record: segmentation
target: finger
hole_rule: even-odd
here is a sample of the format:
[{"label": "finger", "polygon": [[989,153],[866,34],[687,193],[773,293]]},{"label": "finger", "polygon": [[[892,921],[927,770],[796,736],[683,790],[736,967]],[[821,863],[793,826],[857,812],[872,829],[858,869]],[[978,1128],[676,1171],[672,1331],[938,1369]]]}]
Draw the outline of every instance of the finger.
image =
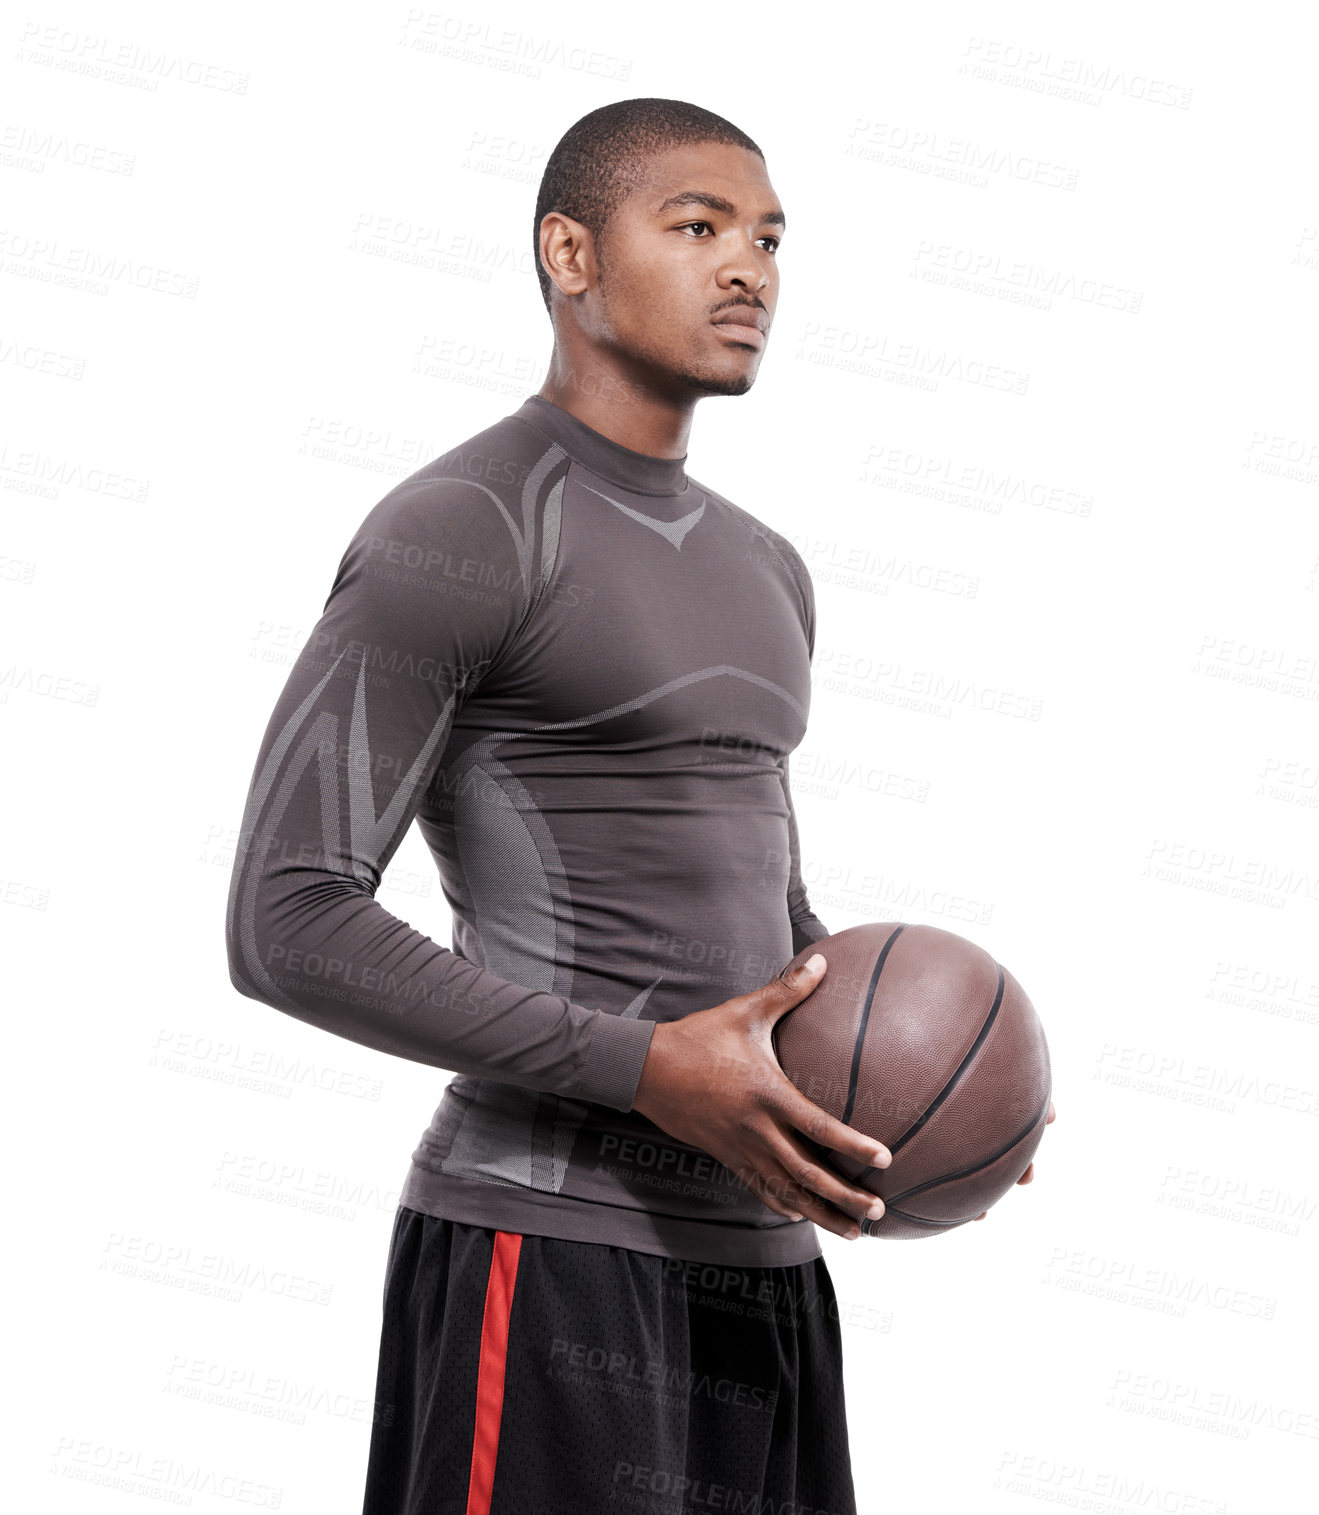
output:
[{"label": "finger", "polygon": [[766,1167],[758,1156],[754,1160],[747,1156],[734,1167],[732,1159],[725,1160],[725,1164],[735,1177],[773,1211],[795,1221],[803,1218],[801,1207],[789,1192],[790,1186],[778,1163],[771,1161]]},{"label": "finger", "polygon": [[766,1176],[762,1171],[743,1165],[733,1170],[734,1176],[771,1210],[793,1221],[798,1221],[804,1218],[800,1207],[793,1198],[787,1196],[791,1186],[782,1174]]},{"label": "finger", "polygon": [[983,1220],[987,1216],[988,1212],[982,1212],[974,1219],[977,1221]]},{"label": "finger", "polygon": [[787,1186],[782,1183],[770,1185],[759,1175],[755,1175],[747,1185],[766,1206],[791,1221],[801,1221],[804,1217],[801,1207],[794,1200],[787,1197]]},{"label": "finger", "polygon": [[855,1218],[877,1220],[883,1216],[884,1206],[882,1198],[859,1186],[850,1184],[813,1156],[804,1146],[771,1127],[763,1135],[780,1167],[800,1189],[816,1195]]},{"label": "finger", "polygon": [[1046,1125],[1052,1122],[1056,1117],[1056,1110],[1052,1098],[1049,1103],[1048,1112],[1046,1119]]},{"label": "finger", "polygon": [[[834,1117],[799,1092],[784,1072],[780,1089],[792,1107],[778,1107],[790,1123],[820,1145],[842,1152],[871,1167],[888,1167],[893,1157],[887,1147]],[[767,1030],[812,991],[827,969],[827,962],[817,951],[795,969],[781,973],[762,990],[763,1002],[771,1016]]]},{"label": "finger", "polygon": [[1033,1160],[1022,1175],[1016,1182],[1019,1184],[1025,1184],[1031,1182],[1033,1178]]},{"label": "finger", "polygon": [[761,1180],[780,1200],[796,1208],[798,1212],[818,1225],[847,1239],[854,1239],[862,1234],[859,1222],[827,1202],[811,1190],[797,1183],[789,1172],[775,1163],[768,1174],[762,1173]]},{"label": "finger", "polygon": [[808,1195],[792,1182],[790,1178],[777,1163],[771,1162],[762,1167],[753,1167],[748,1163],[729,1170],[768,1207],[794,1221],[805,1219],[803,1212]]},{"label": "finger", "polygon": [[892,1154],[886,1146],[836,1118],[801,1093],[785,1074],[781,1090],[782,1100],[772,1106],[773,1111],[817,1145],[841,1152],[873,1168],[885,1168],[892,1162]]}]

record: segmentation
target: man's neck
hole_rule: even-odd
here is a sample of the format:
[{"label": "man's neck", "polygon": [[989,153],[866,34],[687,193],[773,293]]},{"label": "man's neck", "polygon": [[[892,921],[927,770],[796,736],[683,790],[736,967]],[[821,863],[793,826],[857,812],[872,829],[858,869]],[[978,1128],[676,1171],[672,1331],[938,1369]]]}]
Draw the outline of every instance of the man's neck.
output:
[{"label": "man's neck", "polygon": [[606,437],[635,452],[662,458],[682,458],[687,454],[690,425],[696,397],[675,402],[658,395],[642,392],[634,381],[606,373],[565,371],[553,365],[538,394]]}]

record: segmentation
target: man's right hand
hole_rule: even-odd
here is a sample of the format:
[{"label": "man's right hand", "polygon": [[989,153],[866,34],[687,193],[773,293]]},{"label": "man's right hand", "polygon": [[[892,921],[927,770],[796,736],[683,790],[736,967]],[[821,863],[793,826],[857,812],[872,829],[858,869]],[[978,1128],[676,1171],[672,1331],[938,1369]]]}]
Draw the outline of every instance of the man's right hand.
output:
[{"label": "man's right hand", "polygon": [[771,1033],[776,1022],[810,993],[824,976],[825,960],[818,954],[787,977],[780,975],[761,988],[655,1027],[632,1107],[674,1138],[705,1151],[732,1171],[766,1206],[796,1221],[805,1217],[850,1240],[860,1234],[858,1220],[883,1216],[884,1204],[876,1195],[846,1180],[807,1149],[797,1135],[870,1166],[887,1167],[891,1161],[889,1149],[835,1118],[798,1091],[775,1058]]}]

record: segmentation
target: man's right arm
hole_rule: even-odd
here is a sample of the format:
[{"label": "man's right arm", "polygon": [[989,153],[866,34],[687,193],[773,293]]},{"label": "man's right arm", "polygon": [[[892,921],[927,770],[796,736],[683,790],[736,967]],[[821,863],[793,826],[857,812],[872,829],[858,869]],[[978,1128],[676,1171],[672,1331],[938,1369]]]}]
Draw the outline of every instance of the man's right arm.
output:
[{"label": "man's right arm", "polygon": [[533,579],[537,482],[522,490],[521,516],[482,485],[459,478],[399,484],[368,514],[344,555],[322,615],[290,674],[261,742],[242,823],[225,920],[230,979],[241,993],[333,1034],[420,1063],[630,1110],[655,1023],[618,1016],[510,982],[451,952],[375,902],[376,889],[440,766],[457,709],[517,634],[541,585]]}]

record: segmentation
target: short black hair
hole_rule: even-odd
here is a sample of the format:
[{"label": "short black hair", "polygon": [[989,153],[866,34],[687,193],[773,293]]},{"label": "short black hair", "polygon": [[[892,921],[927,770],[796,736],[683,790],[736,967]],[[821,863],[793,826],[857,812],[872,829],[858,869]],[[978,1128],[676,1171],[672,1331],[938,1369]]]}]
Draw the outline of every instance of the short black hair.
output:
[{"label": "short black hair", "polygon": [[643,96],[611,103],[585,114],[564,133],[548,159],[538,190],[533,231],[535,265],[545,307],[550,310],[551,278],[541,262],[539,248],[541,220],[551,211],[558,211],[588,227],[599,246],[606,224],[617,208],[642,182],[642,164],[653,154],[688,144],[709,142],[740,146],[764,158],[762,150],[750,137],[721,116],[685,101]]}]

